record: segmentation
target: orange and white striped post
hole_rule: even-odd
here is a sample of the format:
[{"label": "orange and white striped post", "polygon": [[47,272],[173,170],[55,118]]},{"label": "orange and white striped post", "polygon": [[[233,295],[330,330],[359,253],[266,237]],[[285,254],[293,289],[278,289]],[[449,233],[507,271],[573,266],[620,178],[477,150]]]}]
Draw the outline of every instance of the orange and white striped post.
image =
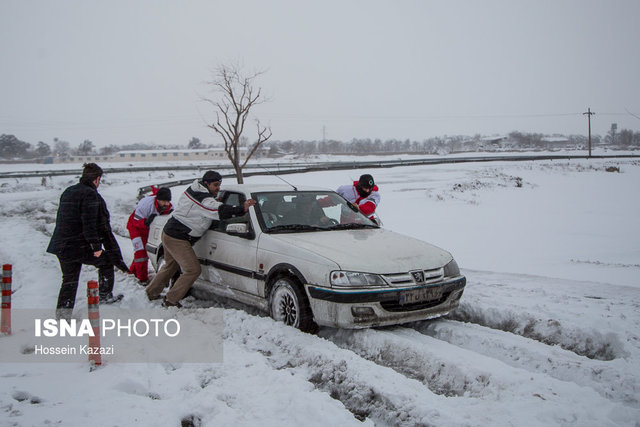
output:
[{"label": "orange and white striped post", "polygon": [[11,335],[11,304],[12,282],[12,264],[4,264],[2,267],[1,308],[1,312],[0,333]]},{"label": "orange and white striped post", "polygon": [[89,354],[89,361],[93,368],[93,366],[101,365],[101,356],[99,351],[91,351],[99,349],[100,345],[100,325],[99,302],[99,295],[98,282],[94,280],[88,282],[87,286],[88,304],[88,316],[93,332],[93,336],[89,336],[89,345],[90,349]]}]

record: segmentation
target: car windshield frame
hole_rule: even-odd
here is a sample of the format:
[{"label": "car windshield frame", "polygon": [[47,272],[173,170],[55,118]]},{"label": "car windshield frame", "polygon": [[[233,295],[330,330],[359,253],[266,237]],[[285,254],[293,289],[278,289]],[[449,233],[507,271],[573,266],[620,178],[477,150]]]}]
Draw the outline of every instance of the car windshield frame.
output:
[{"label": "car windshield frame", "polygon": [[326,190],[300,191],[263,191],[251,193],[251,197],[257,202],[255,206],[257,219],[263,232],[270,234],[312,232],[324,232],[328,231],[379,228],[379,226],[360,212],[358,207],[348,202],[334,191]]}]

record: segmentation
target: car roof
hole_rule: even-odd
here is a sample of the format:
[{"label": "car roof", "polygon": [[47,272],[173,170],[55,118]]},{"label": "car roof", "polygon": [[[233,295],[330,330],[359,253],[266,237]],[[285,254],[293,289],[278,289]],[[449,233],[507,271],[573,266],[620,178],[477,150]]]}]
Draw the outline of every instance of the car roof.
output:
[{"label": "car roof", "polygon": [[260,192],[281,192],[304,191],[318,191],[325,192],[334,190],[326,188],[310,186],[296,186],[281,184],[229,184],[223,183],[220,191],[234,191],[247,193]]}]

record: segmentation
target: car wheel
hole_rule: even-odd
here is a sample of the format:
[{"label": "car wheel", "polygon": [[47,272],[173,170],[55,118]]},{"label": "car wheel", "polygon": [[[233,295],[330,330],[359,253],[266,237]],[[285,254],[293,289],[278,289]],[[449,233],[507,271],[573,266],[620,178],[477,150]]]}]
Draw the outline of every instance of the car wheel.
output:
[{"label": "car wheel", "polygon": [[269,302],[270,314],[273,319],[277,321],[281,321],[288,325],[292,326],[303,331],[312,333],[317,331],[317,326],[313,320],[313,316],[308,301],[301,288],[298,284],[288,277],[278,277],[275,282],[270,293]]},{"label": "car wheel", "polygon": [[[163,267],[165,263],[164,254],[162,253],[158,258],[157,265],[157,269],[156,274]],[[179,277],[181,273],[181,272],[180,268],[174,275],[169,281],[169,288],[171,288],[175,283]]]}]

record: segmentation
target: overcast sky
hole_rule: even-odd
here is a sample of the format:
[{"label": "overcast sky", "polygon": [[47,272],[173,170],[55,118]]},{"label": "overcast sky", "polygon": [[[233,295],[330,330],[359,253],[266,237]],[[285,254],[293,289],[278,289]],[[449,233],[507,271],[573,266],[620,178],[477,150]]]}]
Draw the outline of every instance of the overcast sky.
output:
[{"label": "overcast sky", "polygon": [[[221,142],[205,124],[214,118],[212,107],[200,98],[213,96],[207,83],[214,69],[221,63],[241,62],[247,71],[266,70],[257,83],[272,100],[256,108],[255,115],[272,128],[274,140],[299,139],[307,140],[368,138],[421,140],[442,135],[504,134],[512,131],[572,134],[587,134],[586,108],[594,111],[592,131],[603,136],[614,122],[621,128],[640,130],[640,113],[640,0],[399,0],[389,1],[367,0],[280,0],[86,1],[0,0],[0,134],[12,134],[29,143],[52,142],[55,136],[76,146],[87,138],[99,146],[136,143],[185,144],[194,136],[207,144]],[[254,140],[253,125],[245,136]]]}]

